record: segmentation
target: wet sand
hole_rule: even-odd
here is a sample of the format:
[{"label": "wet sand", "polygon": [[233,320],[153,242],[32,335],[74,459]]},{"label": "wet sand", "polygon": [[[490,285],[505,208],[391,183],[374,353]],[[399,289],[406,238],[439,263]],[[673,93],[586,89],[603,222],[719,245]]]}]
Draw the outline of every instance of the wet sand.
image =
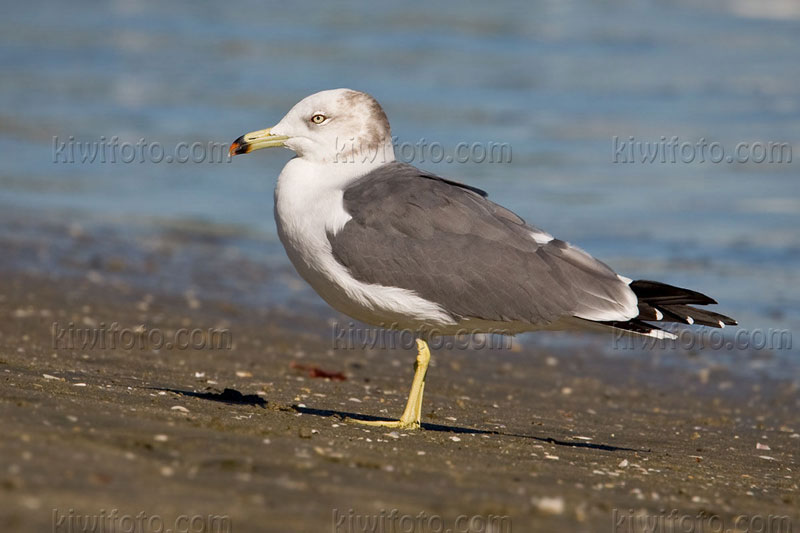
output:
[{"label": "wet sand", "polygon": [[[800,528],[799,457],[800,445],[800,377],[790,373],[779,379],[761,371],[732,371],[748,365],[750,354],[732,354],[726,366],[679,350],[663,354],[615,354],[583,344],[573,349],[516,345],[510,350],[440,350],[434,353],[425,391],[422,431],[392,431],[349,424],[344,417],[396,416],[401,413],[410,381],[414,354],[400,349],[333,349],[331,321],[350,322],[334,312],[314,312],[315,306],[254,305],[246,296],[260,284],[297,282],[296,277],[221,251],[233,248],[226,236],[210,238],[199,229],[176,238],[159,236],[150,247],[108,232],[96,233],[53,224],[32,236],[11,232],[2,238],[6,254],[0,265],[0,361],[0,527],[4,531],[69,531],[83,515],[157,516],[170,528],[178,517],[228,517],[217,525],[229,531],[363,531],[363,519],[384,517],[384,532],[414,525],[412,531],[467,531],[464,516],[472,518],[473,531],[639,531],[647,518],[661,530],[711,531],[718,523],[733,531],[754,531],[765,520]],[[229,330],[231,349],[132,349],[64,346],[66,334],[53,340],[55,327],[134,328],[140,324],[169,334],[181,328]]]}]

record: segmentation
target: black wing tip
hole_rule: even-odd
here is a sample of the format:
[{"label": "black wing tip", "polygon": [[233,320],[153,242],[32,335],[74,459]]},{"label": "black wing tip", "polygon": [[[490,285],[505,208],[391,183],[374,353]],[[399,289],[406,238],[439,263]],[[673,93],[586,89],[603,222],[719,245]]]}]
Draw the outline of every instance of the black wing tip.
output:
[{"label": "black wing tip", "polygon": [[659,331],[666,338],[674,338],[672,333],[650,324],[641,319],[636,318],[626,321],[596,321],[596,323],[604,325],[614,329],[638,335],[649,336],[658,336]]},{"label": "black wing tip", "polygon": [[709,305],[718,303],[717,301],[706,295],[696,291],[675,286],[660,282],[649,280],[636,280],[630,283],[630,287],[641,301],[651,304],[655,303]]},{"label": "black wing tip", "polygon": [[649,280],[636,280],[629,285],[639,300],[640,319],[657,322],[671,322],[720,328],[729,325],[733,326],[738,325],[738,321],[725,315],[704,309],[698,309],[690,305],[710,305],[717,304],[716,300],[699,292]]}]

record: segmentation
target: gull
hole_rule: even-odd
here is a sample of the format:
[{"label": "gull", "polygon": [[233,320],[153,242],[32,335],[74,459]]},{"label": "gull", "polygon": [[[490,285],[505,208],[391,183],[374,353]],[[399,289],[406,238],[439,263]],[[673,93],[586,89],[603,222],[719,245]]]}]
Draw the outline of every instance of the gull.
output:
[{"label": "gull", "polygon": [[296,152],[279,174],[274,197],[274,213],[279,237],[294,268],[329,305],[352,318],[371,325],[418,332],[413,382],[402,416],[396,420],[352,420],[367,425],[406,429],[419,428],[425,379],[431,355],[426,340],[432,334],[495,333],[514,334],[528,331],[597,329],[660,338],[676,337],[649,322],[675,322],[720,328],[737,322],[730,317],[691,306],[717,303],[713,299],[698,292],[653,281],[625,278],[586,252],[531,225],[511,211],[487,199],[487,192],[395,160],[389,121],[381,106],[371,95],[350,89],[335,89],[315,93],[298,102],[274,127],[247,133],[231,143],[230,156],[265,148],[284,147]]}]

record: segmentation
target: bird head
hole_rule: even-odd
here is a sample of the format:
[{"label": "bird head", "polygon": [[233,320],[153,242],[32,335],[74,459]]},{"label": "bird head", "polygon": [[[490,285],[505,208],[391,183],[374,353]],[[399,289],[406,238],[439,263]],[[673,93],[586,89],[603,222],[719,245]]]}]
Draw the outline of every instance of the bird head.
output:
[{"label": "bird head", "polygon": [[381,164],[394,160],[390,126],[387,118],[379,103],[371,96],[365,93],[349,89],[335,89],[315,93],[305,98],[295,105],[275,126],[245,134],[234,141],[229,150],[230,156],[270,147],[285,147],[294,151],[298,156],[310,162],[321,163],[340,162],[347,163],[376,162]]}]

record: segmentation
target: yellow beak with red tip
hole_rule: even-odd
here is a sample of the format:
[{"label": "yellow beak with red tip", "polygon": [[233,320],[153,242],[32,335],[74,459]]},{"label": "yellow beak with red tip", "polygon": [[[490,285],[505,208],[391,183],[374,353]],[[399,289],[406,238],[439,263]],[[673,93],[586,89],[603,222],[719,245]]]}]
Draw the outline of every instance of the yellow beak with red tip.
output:
[{"label": "yellow beak with red tip", "polygon": [[284,142],[290,138],[287,136],[275,135],[271,133],[271,128],[251,132],[241,136],[232,143],[229,150],[229,156],[244,154],[260,149],[264,148],[281,147],[285,146]]}]

